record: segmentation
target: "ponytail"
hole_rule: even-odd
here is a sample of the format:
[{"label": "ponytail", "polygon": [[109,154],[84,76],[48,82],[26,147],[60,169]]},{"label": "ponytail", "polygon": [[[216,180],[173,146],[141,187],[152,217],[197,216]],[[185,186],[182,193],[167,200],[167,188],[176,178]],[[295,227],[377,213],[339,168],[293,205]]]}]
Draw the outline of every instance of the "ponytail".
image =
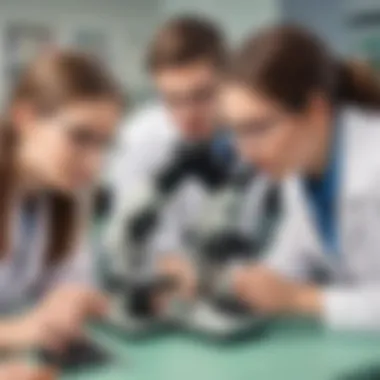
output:
[{"label": "ponytail", "polygon": [[367,65],[365,63],[353,61],[344,61],[339,63],[338,68],[336,98],[338,103],[346,103],[369,109],[380,109],[380,79],[376,72]]},{"label": "ponytail", "polygon": [[228,74],[229,78],[264,94],[292,112],[302,111],[307,106],[311,94],[317,91],[324,95],[326,99],[339,106],[347,104],[362,107],[366,109],[380,109],[380,84],[379,79],[373,71],[363,63],[355,62],[339,62],[319,38],[302,27],[291,25],[281,25],[266,29],[259,33],[249,37],[233,58]]}]

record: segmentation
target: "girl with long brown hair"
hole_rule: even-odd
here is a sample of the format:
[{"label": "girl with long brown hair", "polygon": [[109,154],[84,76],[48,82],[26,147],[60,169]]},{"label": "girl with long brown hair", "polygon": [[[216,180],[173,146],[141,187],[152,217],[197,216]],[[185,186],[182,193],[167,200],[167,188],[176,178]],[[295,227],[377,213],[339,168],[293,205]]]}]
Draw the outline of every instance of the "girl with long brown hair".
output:
[{"label": "girl with long brown hair", "polygon": [[[92,259],[85,234],[89,212],[91,187],[100,169],[100,162],[111,140],[122,109],[121,92],[104,68],[92,59],[79,53],[70,51],[53,51],[38,57],[23,74],[12,92],[1,122],[0,135],[0,310],[10,315],[0,319],[0,349],[21,349],[25,347],[59,348],[80,333],[84,322],[88,317],[102,311],[105,299],[92,288]],[[37,301],[31,310],[15,317],[11,313],[26,302]]]},{"label": "girl with long brown hair", "polygon": [[284,223],[264,264],[237,269],[233,274],[236,293],[256,310],[268,313],[306,314],[320,317],[331,327],[364,328],[380,328],[380,195],[380,79],[363,65],[341,61],[315,36],[302,28],[291,26],[277,26],[250,37],[232,60],[222,97],[223,108],[242,158],[256,167],[267,176],[283,182],[285,209]]}]

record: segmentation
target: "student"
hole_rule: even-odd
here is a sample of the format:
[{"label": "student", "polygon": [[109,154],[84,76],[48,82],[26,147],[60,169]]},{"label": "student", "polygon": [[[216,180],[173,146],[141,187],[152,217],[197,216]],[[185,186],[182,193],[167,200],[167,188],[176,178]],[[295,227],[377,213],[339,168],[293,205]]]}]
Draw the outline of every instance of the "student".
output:
[{"label": "student", "polygon": [[[119,212],[125,202],[132,202],[138,191],[140,183],[147,179],[151,179],[167,166],[175,162],[175,153],[180,143],[201,144],[213,139],[220,126],[216,109],[216,98],[222,68],[225,61],[225,44],[222,34],[212,22],[196,17],[187,16],[169,20],[158,30],[149,48],[147,56],[147,66],[158,92],[160,100],[140,110],[126,123],[121,140],[120,153],[115,160],[112,181],[116,193],[115,212]],[[200,213],[207,195],[204,187],[198,180],[188,180],[179,190],[172,200],[163,208],[161,221],[151,239],[150,250],[158,267],[169,273],[181,273],[180,277],[193,283],[193,277],[186,262],[186,248],[183,237],[192,228]]]},{"label": "student", "polygon": [[[319,317],[329,326],[339,328],[380,328],[380,236],[379,232],[380,126],[380,89],[378,79],[362,66],[348,64],[333,57],[318,39],[301,28],[280,25],[249,38],[233,60],[222,96],[223,108],[231,126],[241,155],[270,176],[284,181],[284,196],[287,216],[271,253],[262,265],[237,269],[234,273],[235,291],[256,310],[269,313],[305,314]],[[321,285],[314,277],[325,278]]]},{"label": "student", "polygon": [[[90,187],[100,169],[100,160],[111,139],[121,111],[121,99],[118,88],[98,64],[88,57],[75,52],[55,51],[39,57],[21,76],[19,83],[13,90],[0,130],[0,307],[3,315],[0,320],[0,350],[20,350],[30,347],[53,349],[62,348],[67,342],[81,334],[84,321],[103,312],[105,300],[92,286],[92,259],[85,234],[87,224],[86,200],[90,194]],[[36,304],[30,310],[20,314],[20,308],[29,306],[34,299]]]}]

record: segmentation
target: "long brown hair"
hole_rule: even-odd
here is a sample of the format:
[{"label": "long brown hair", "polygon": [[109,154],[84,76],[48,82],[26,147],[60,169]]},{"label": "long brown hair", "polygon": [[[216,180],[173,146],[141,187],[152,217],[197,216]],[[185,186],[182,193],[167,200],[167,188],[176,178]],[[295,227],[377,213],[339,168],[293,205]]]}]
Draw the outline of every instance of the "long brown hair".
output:
[{"label": "long brown hair", "polygon": [[[17,142],[17,134],[11,114],[12,108],[19,102],[27,102],[38,112],[50,112],[61,106],[66,102],[81,100],[104,98],[110,99],[121,104],[122,100],[121,92],[113,80],[100,64],[91,57],[74,51],[55,51],[46,53],[40,56],[25,70],[10,95],[10,100],[0,130],[0,257],[4,254],[9,246],[11,210],[10,204],[12,197],[15,178],[14,156],[13,152]],[[71,244],[76,238],[75,234],[79,229],[79,204],[69,195],[57,192],[51,192],[48,196],[50,217],[49,236],[46,251],[46,263],[55,263],[59,262],[69,250]]]},{"label": "long brown hair", "polygon": [[316,90],[334,104],[346,104],[355,105],[365,108],[380,109],[380,89],[379,78],[366,65],[353,62],[342,61],[333,56],[327,47],[314,35],[301,27],[286,25],[269,28],[256,35],[249,37],[233,58],[231,64],[229,74],[232,79],[266,95],[288,109],[294,111],[298,111],[305,107],[312,92]]}]

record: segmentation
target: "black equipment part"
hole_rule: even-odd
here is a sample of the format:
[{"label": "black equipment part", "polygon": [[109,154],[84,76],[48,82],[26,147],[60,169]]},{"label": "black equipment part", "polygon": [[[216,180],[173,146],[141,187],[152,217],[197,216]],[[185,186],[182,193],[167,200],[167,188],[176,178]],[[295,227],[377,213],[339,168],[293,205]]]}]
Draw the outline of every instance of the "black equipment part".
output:
[{"label": "black equipment part", "polygon": [[74,341],[73,340],[63,352],[56,352],[44,349],[38,351],[38,359],[44,364],[68,370],[84,368],[104,365],[112,361],[112,357],[110,353],[92,341],[85,339]]},{"label": "black equipment part", "polygon": [[151,206],[143,210],[130,221],[125,227],[126,231],[126,237],[128,233],[133,242],[138,243],[142,242],[146,239],[157,224],[158,216],[158,211],[155,207]]},{"label": "black equipment part", "polygon": [[257,250],[257,243],[240,232],[236,231],[225,230],[211,236],[203,242],[201,249],[204,253],[207,259],[214,263],[224,263],[232,259],[249,259]]},{"label": "black equipment part", "polygon": [[172,193],[184,179],[191,177],[195,177],[201,180],[210,190],[214,190],[224,185],[227,181],[230,175],[230,165],[217,159],[213,153],[211,142],[200,144],[184,144],[179,146],[173,159],[173,164],[158,175],[156,184],[159,192],[165,195]]},{"label": "black equipment part", "polygon": [[243,302],[232,296],[228,297],[217,297],[212,299],[211,302],[215,305],[217,309],[226,314],[239,317],[244,316],[249,316],[253,314],[252,309],[248,305]]},{"label": "black equipment part", "polygon": [[96,220],[103,220],[108,217],[112,209],[114,197],[112,190],[108,187],[102,186],[95,191],[94,198],[94,206],[93,210]]},{"label": "black equipment part", "polygon": [[156,312],[154,308],[154,297],[174,291],[178,285],[178,282],[176,278],[167,276],[162,276],[141,280],[124,278],[113,276],[106,281],[106,286],[107,290],[118,294],[124,298],[124,306],[128,312],[137,317],[142,317],[146,318],[154,316]]},{"label": "black equipment part", "polygon": [[157,314],[154,305],[154,298],[159,295],[171,292],[177,287],[177,282],[174,278],[166,277],[157,277],[148,281],[131,283],[129,289],[129,296],[125,304],[126,309],[131,312],[131,314],[137,317],[151,317]]}]

